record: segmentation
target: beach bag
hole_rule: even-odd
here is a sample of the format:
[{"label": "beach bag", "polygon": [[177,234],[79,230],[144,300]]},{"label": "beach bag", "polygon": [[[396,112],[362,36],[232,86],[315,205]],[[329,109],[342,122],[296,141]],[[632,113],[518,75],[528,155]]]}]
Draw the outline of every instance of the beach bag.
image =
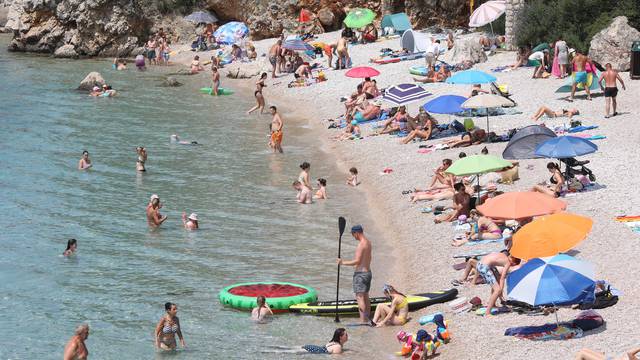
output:
[{"label": "beach bag", "polygon": [[595,293],[595,299],[593,303],[584,303],[580,304],[579,309],[583,310],[592,309],[601,309],[615,305],[619,300],[618,296],[613,295],[610,290],[610,286],[608,286],[606,290],[599,292]]},{"label": "beach bag", "polygon": [[512,167],[513,168],[507,170],[500,173],[501,175],[501,183],[506,184],[512,184],[514,181],[519,180],[519,167],[520,166],[516,165]]},{"label": "beach bag", "polygon": [[455,120],[450,124],[450,128],[454,130],[459,133],[467,131],[464,125],[458,121],[456,120]]},{"label": "beach bag", "polygon": [[568,190],[571,192],[575,192],[583,190],[584,186],[582,182],[574,177],[568,180]]},{"label": "beach bag", "polygon": [[472,119],[470,118],[465,118],[463,124],[466,132],[467,131],[472,131],[475,127],[475,125]]}]

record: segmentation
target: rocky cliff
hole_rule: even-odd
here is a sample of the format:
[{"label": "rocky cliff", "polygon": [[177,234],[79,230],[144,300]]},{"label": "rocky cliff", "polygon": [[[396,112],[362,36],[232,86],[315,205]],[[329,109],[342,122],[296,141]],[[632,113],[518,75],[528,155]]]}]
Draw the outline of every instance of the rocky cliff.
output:
[{"label": "rocky cliff", "polygon": [[254,39],[278,36],[284,31],[292,31],[298,26],[297,17],[303,7],[318,15],[325,30],[339,29],[346,13],[350,8],[361,7],[369,8],[381,14],[405,11],[409,15],[415,27],[419,28],[433,25],[450,27],[464,25],[467,20],[469,11],[467,0],[255,0],[251,1],[229,0],[204,0],[199,3],[178,0],[0,0],[0,5],[9,3],[6,28],[14,32],[14,38],[10,45],[10,50],[50,53],[66,57],[127,55],[143,44],[149,33],[159,26],[169,27],[169,32],[182,41],[193,34],[193,28],[176,19],[176,14],[162,17],[169,10],[186,11],[185,3],[194,4],[193,8],[203,8],[212,11],[223,21],[237,20],[247,23]]}]

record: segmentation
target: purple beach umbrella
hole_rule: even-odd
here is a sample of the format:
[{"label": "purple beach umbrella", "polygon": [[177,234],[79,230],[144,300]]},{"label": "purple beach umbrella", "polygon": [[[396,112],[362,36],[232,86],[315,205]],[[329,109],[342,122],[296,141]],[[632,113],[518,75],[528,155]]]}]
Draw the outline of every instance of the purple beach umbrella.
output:
[{"label": "purple beach umbrella", "polygon": [[387,89],[383,97],[383,100],[387,101],[399,106],[405,105],[412,102],[420,100],[430,95],[432,95],[421,87],[415,84],[401,84],[394,86]]}]

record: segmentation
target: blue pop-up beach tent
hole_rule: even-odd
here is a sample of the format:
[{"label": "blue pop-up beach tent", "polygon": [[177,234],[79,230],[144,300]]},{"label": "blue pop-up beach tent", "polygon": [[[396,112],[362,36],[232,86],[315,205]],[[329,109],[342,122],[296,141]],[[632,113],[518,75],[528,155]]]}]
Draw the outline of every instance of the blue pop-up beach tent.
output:
[{"label": "blue pop-up beach tent", "polygon": [[412,29],[410,21],[408,17],[405,13],[398,13],[394,14],[389,14],[384,16],[381,23],[381,28],[383,29],[387,27],[390,27],[394,29],[396,34],[401,35],[404,31]]}]

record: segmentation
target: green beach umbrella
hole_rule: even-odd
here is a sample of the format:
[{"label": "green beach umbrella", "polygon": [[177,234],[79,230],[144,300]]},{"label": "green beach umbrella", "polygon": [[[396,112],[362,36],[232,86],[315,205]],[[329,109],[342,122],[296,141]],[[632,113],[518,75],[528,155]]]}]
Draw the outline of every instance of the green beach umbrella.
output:
[{"label": "green beach umbrella", "polygon": [[361,28],[373,22],[376,16],[376,14],[370,9],[357,8],[351,11],[350,11],[343,22],[347,27],[352,28]]},{"label": "green beach umbrella", "polygon": [[479,174],[496,171],[512,165],[510,162],[498,157],[490,155],[474,155],[465,157],[454,162],[445,172],[458,176],[463,176]]}]

